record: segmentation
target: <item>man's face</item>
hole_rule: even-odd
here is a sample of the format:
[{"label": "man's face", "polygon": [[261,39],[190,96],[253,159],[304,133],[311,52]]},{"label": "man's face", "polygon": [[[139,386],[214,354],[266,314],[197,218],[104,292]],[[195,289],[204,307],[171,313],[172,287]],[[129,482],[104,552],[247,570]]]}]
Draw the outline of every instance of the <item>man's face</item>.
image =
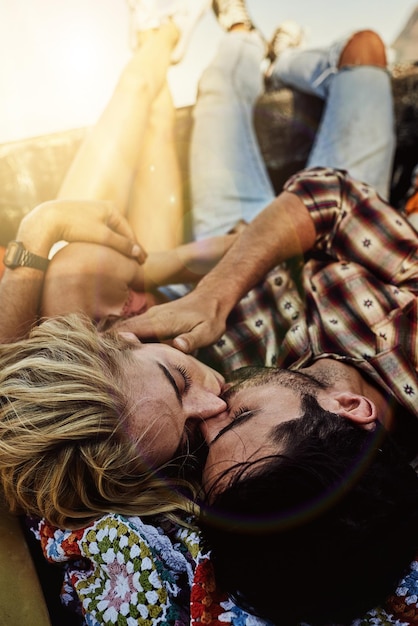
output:
[{"label": "man's face", "polygon": [[240,378],[222,397],[227,401],[228,409],[215,417],[206,420],[200,427],[209,448],[207,459],[203,472],[203,481],[205,489],[210,489],[211,485],[226,471],[238,463],[253,460],[280,452],[277,442],[273,442],[272,431],[280,423],[301,417],[301,401],[304,394],[316,395],[325,387],[309,375],[298,372],[269,368],[264,369],[244,368],[240,373]]}]

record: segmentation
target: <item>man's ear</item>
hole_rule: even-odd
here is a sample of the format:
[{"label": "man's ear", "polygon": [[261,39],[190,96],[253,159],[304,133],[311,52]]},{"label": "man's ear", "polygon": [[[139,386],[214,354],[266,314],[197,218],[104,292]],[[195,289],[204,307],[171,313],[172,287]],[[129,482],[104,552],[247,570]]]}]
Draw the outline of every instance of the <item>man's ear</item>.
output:
[{"label": "man's ear", "polygon": [[368,430],[375,430],[377,418],[377,409],[374,402],[364,396],[350,392],[339,392],[329,395],[327,399],[320,403],[324,408],[345,418],[360,426],[362,428]]}]

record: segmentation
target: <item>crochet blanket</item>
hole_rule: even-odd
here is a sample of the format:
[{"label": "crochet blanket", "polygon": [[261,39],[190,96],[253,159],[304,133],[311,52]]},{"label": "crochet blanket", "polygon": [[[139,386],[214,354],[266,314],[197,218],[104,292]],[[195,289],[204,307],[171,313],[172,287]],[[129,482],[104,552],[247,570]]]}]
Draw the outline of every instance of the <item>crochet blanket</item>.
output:
[{"label": "crochet blanket", "polygon": [[[161,520],[155,524],[144,523],[140,518],[109,514],[84,529],[73,531],[59,529],[39,520],[32,522],[32,530],[41,543],[45,556],[49,561],[62,564],[65,570],[65,579],[62,591],[62,603],[84,617],[85,626],[200,626],[204,624],[214,626],[269,626],[269,623],[243,611],[216,589],[210,556],[201,549],[198,532],[190,528],[177,526]],[[418,624],[418,556],[384,607],[377,608],[354,622],[353,626],[376,626]],[[303,583],[299,591],[303,595]]]}]

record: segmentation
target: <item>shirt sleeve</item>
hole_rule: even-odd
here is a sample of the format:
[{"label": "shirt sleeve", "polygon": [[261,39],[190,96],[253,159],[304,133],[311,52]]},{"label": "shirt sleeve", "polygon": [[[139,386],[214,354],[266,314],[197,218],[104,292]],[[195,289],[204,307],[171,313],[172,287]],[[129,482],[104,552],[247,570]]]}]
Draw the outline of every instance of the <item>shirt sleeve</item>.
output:
[{"label": "shirt sleeve", "polygon": [[313,168],[294,175],[284,186],[284,190],[296,194],[303,202],[311,215],[316,231],[315,249],[338,261],[355,262],[359,264],[385,283],[400,284],[407,282],[414,289],[418,289],[418,234],[405,218],[380,197],[371,186],[351,178],[346,171],[327,168]]}]

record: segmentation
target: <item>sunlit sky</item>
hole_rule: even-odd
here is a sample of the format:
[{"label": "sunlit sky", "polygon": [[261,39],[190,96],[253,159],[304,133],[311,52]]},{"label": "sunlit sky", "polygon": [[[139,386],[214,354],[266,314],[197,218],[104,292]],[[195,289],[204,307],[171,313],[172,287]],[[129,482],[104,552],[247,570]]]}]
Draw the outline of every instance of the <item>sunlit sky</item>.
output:
[{"label": "sunlit sky", "polygon": [[[120,71],[129,57],[129,14],[125,0],[0,0],[0,143],[76,127],[82,127],[94,123],[111,94]],[[295,19],[307,30],[309,43],[313,45],[324,44],[339,36],[356,29],[372,28],[378,31],[388,45],[392,43],[417,5],[417,0],[351,0],[347,2],[332,0],[246,0],[254,22],[268,38],[276,27],[283,19]],[[210,11],[199,23],[184,61],[170,72],[170,83],[176,105],[180,106],[194,101],[198,77],[213,55],[221,32],[213,15]]]}]

